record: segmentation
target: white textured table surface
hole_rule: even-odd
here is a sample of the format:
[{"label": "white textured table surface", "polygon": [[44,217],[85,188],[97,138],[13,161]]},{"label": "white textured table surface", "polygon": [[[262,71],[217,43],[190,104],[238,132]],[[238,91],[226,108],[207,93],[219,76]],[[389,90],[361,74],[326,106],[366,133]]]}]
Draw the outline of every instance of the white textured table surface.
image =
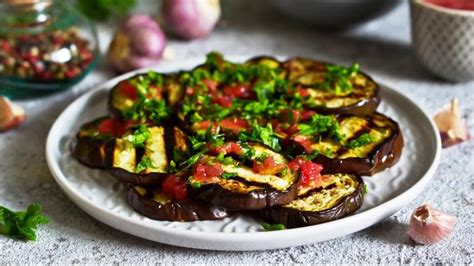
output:
[{"label": "white textured table surface", "polygon": [[[18,102],[27,110],[29,118],[20,128],[0,135],[0,204],[15,209],[22,209],[32,202],[40,202],[52,223],[40,228],[37,242],[24,242],[0,236],[0,262],[33,263],[115,263],[119,262],[136,263],[148,262],[205,263],[332,263],[410,263],[431,262],[474,263],[474,141],[470,141],[443,151],[440,165],[433,180],[419,198],[391,217],[376,225],[353,235],[313,245],[261,252],[220,252],[193,250],[159,244],[123,233],[98,222],[83,212],[70,201],[54,181],[47,167],[44,155],[45,140],[50,127],[62,110],[77,97],[113,75],[106,70],[105,64],[101,64],[97,70],[72,90],[41,98]],[[277,14],[262,1],[233,1],[225,6],[225,26],[221,25],[208,39],[189,42],[171,40],[170,45],[176,54],[176,60],[203,54],[211,50],[218,50],[226,54],[250,55],[271,54],[308,56],[334,62],[347,64],[356,61],[377,80],[401,91],[421,105],[431,115],[452,97],[459,98],[462,111],[468,121],[470,132],[474,132],[474,83],[452,84],[441,81],[423,70],[417,63],[410,47],[408,8],[405,3],[389,15],[351,33],[340,35],[322,33],[298,23],[284,19]],[[430,246],[414,245],[405,234],[407,221],[410,211],[423,202],[428,202],[458,217],[458,224],[450,238],[438,244]],[[104,25],[99,28],[104,48],[111,35],[110,28]]]}]

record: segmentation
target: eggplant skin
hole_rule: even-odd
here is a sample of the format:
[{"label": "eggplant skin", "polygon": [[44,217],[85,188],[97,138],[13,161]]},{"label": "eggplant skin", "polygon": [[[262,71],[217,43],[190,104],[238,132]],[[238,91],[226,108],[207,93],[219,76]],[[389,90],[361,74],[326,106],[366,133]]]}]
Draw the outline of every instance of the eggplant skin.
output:
[{"label": "eggplant skin", "polygon": [[[365,116],[373,114],[375,112],[381,101],[380,93],[380,89],[378,84],[374,82],[377,86],[376,93],[371,97],[358,102],[358,103],[352,105],[336,108],[313,108],[313,109],[322,113],[335,114],[351,115],[360,116]],[[365,75],[370,79],[370,76]]]},{"label": "eggplant skin", "polygon": [[137,212],[147,217],[155,220],[178,221],[182,221],[215,220],[219,220],[232,215],[225,208],[214,206],[201,201],[191,200],[175,200],[165,203],[160,203],[148,197],[141,195],[134,187],[130,187],[127,192],[127,202]]},{"label": "eggplant skin", "polygon": [[265,208],[289,203],[297,197],[297,181],[288,188],[287,190],[281,191],[275,189],[267,186],[245,193],[240,193],[227,190],[216,184],[203,185],[198,189],[189,188],[190,196],[192,198],[199,199],[210,203],[214,205],[221,206],[232,211],[259,210]]},{"label": "eggplant skin", "polygon": [[[375,85],[375,92],[372,96],[357,102],[357,103],[341,107],[335,107],[331,108],[327,107],[310,107],[306,106],[306,108],[315,110],[315,111],[326,114],[339,114],[361,116],[366,116],[371,114],[375,112],[381,101],[380,90],[381,89],[378,83],[374,81],[372,77],[363,71],[359,71],[359,75],[360,74]],[[292,61],[299,61],[304,69],[300,69],[301,73],[298,74],[302,76],[305,72],[316,71],[321,72],[326,71],[326,65],[337,65],[332,63],[323,61],[316,60],[305,58],[294,57],[288,59],[284,62],[282,62],[283,68],[289,72],[288,77],[290,80],[296,77],[290,76],[291,71],[288,65]]]},{"label": "eggplant skin", "polygon": [[144,186],[161,184],[163,180],[169,173],[158,173],[158,172],[146,174],[142,174],[131,172],[121,168],[113,167],[113,154],[115,147],[115,139],[111,139],[104,144],[105,155],[104,158],[104,167],[109,174],[120,181],[126,183],[134,185],[142,185]]},{"label": "eggplant skin", "polygon": [[93,136],[88,134],[88,131],[92,131],[97,130],[98,125],[105,119],[107,119],[110,117],[102,117],[89,122],[84,124],[76,135],[76,143],[73,149],[72,153],[75,158],[80,162],[85,165],[92,168],[104,169],[104,157],[105,157],[103,144],[108,140],[103,138]]},{"label": "eggplant skin", "polygon": [[84,137],[76,139],[78,140],[73,150],[73,155],[78,161],[87,166],[93,168],[104,169],[104,162],[103,147],[104,141],[102,140],[95,139],[91,137]]},{"label": "eggplant skin", "polygon": [[388,118],[393,126],[392,133],[388,139],[381,143],[365,158],[358,158],[354,157],[345,159],[329,158],[323,155],[319,155],[314,158],[313,161],[321,164],[324,166],[323,170],[323,174],[344,173],[348,173],[360,175],[366,175],[371,176],[383,170],[392,166],[397,163],[401,156],[404,145],[403,137],[400,129],[398,123],[389,118]]},{"label": "eggplant skin", "polygon": [[288,228],[294,228],[314,225],[340,219],[354,212],[360,208],[363,202],[364,196],[364,184],[361,178],[357,176],[359,184],[354,192],[340,199],[340,201],[334,206],[329,209],[317,212],[303,211],[291,208],[287,208],[282,206],[278,206],[261,210],[259,213],[263,219],[265,221],[269,223],[279,223],[283,224]]},{"label": "eggplant skin", "polygon": [[106,169],[109,174],[119,180],[125,183],[136,185],[144,185],[142,186],[155,185],[160,184],[163,180],[169,173],[157,173],[141,174],[129,172],[123,169],[114,167],[115,168],[108,168]]}]

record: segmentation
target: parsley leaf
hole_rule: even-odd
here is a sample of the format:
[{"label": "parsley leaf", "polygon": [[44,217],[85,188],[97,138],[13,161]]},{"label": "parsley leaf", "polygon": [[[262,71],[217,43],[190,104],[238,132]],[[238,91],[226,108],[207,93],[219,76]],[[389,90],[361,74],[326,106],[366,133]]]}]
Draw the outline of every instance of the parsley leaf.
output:
[{"label": "parsley leaf", "polygon": [[281,147],[279,139],[275,132],[273,130],[272,126],[269,122],[266,127],[261,126],[254,122],[252,126],[252,130],[249,132],[240,132],[238,138],[239,140],[246,141],[253,141],[265,144],[266,145],[276,151],[280,151]]},{"label": "parsley leaf", "polygon": [[359,64],[353,64],[352,66],[348,67],[333,65],[327,65],[327,72],[325,80],[322,84],[324,88],[328,88],[328,87],[333,89],[336,95],[345,95],[351,93],[353,89],[352,83],[350,82],[350,78],[354,76],[358,73],[359,69]]},{"label": "parsley leaf", "polygon": [[136,167],[135,172],[139,173],[145,170],[146,169],[153,168],[154,166],[152,161],[151,158],[144,156],[142,158]]},{"label": "parsley leaf", "polygon": [[132,143],[134,147],[144,147],[146,142],[149,138],[151,135],[150,131],[146,125],[141,124],[134,130],[133,134],[127,136],[126,139]]},{"label": "parsley leaf", "polygon": [[299,133],[303,135],[307,135],[315,137],[321,136],[324,134],[333,139],[340,142],[343,138],[340,126],[337,120],[334,116],[329,116],[316,114],[311,117],[311,121],[308,123],[302,123],[298,125]]},{"label": "parsley leaf", "polygon": [[346,147],[351,148],[355,148],[367,145],[373,142],[374,141],[371,135],[367,133],[363,133],[365,134],[362,134],[358,137],[357,138],[350,141],[346,144]]},{"label": "parsley leaf", "polygon": [[265,231],[272,231],[279,230],[283,230],[287,229],[285,225],[280,223],[274,224],[266,223],[262,223],[262,226]]},{"label": "parsley leaf", "polygon": [[229,179],[237,176],[237,174],[235,173],[223,172],[221,175],[222,178],[225,179]]},{"label": "parsley leaf", "polygon": [[196,153],[191,156],[186,160],[180,164],[182,170],[188,168],[196,163],[201,157],[203,155],[209,150],[206,149],[204,149]]},{"label": "parsley leaf", "polygon": [[32,204],[24,211],[15,212],[8,209],[0,206],[0,234],[8,235],[13,238],[17,238],[29,240],[36,240],[36,232],[38,225],[43,224],[48,224],[49,220],[41,214],[41,205],[37,204]]}]

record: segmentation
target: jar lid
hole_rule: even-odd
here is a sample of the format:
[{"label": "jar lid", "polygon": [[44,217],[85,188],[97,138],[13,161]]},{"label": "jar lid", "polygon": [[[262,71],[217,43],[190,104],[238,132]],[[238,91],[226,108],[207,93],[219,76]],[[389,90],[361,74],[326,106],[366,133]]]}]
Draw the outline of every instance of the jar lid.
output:
[{"label": "jar lid", "polygon": [[28,10],[41,10],[51,5],[52,4],[54,0],[4,0],[4,2],[12,7],[17,8]]}]

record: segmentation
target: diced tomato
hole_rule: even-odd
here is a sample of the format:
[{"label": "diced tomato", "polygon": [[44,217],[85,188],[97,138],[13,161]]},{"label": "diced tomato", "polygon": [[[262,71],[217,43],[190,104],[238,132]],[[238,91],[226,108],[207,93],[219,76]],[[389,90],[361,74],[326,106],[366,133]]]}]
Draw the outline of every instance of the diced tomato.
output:
[{"label": "diced tomato", "polygon": [[225,155],[230,154],[241,155],[242,153],[242,148],[237,143],[233,142],[228,142],[219,147],[215,147],[214,149],[210,150],[210,153],[215,154],[219,154],[221,153]]},{"label": "diced tomato", "polygon": [[187,199],[188,195],[185,182],[183,179],[174,175],[170,175],[163,181],[162,186],[162,190],[164,194],[168,197],[172,199],[182,200]]},{"label": "diced tomato", "polygon": [[296,88],[296,92],[300,94],[300,96],[305,97],[309,96],[309,91],[306,89],[302,88],[298,88],[297,90]]},{"label": "diced tomato", "polygon": [[294,124],[300,121],[301,113],[296,110],[289,109],[285,109],[281,111],[280,110],[280,114],[279,118],[281,122],[290,124]]},{"label": "diced tomato", "polygon": [[98,128],[99,133],[109,135],[116,137],[119,137],[123,135],[132,125],[132,121],[123,121],[116,118],[111,118],[103,120],[99,125]]},{"label": "diced tomato", "polygon": [[311,153],[313,151],[312,144],[313,144],[309,137],[307,136],[300,135],[296,135],[291,137],[292,140],[298,143],[304,148],[307,153]]},{"label": "diced tomato", "polygon": [[249,129],[249,124],[246,120],[239,118],[227,118],[223,120],[219,123],[219,124],[222,129],[226,129],[231,131],[234,133],[238,133],[241,131]]},{"label": "diced tomato", "polygon": [[116,126],[115,129],[116,137],[120,137],[125,134],[126,131],[133,125],[133,121],[130,120],[126,121],[117,120]]},{"label": "diced tomato", "polygon": [[137,99],[137,93],[136,88],[127,80],[123,80],[125,81],[120,82],[119,86],[119,90],[121,94],[128,98],[133,100]]},{"label": "diced tomato", "polygon": [[283,138],[287,138],[287,137],[291,136],[299,131],[298,129],[298,125],[296,124],[294,124],[290,125],[286,123],[282,123],[276,120],[272,121],[272,127],[273,127],[275,132]]},{"label": "diced tomato", "polygon": [[162,91],[163,91],[162,87],[161,87],[154,85],[150,85],[150,89],[148,95],[147,93],[147,98],[161,99],[162,97]]},{"label": "diced tomato", "polygon": [[311,110],[310,110],[305,109],[300,111],[300,117],[301,121],[303,121],[310,120],[312,116],[316,114],[317,113]]},{"label": "diced tomato", "polygon": [[186,87],[185,94],[190,96],[194,94],[195,92],[194,88],[190,87]]},{"label": "diced tomato", "polygon": [[252,170],[257,173],[267,175],[273,175],[278,173],[282,171],[285,167],[285,165],[283,164],[276,163],[273,157],[269,156],[262,161],[264,162],[260,162],[256,160],[253,161],[253,165]]},{"label": "diced tomato", "polygon": [[231,107],[232,105],[232,97],[231,97],[227,95],[223,95],[221,96],[213,97],[212,100],[213,103],[216,103],[223,107]]},{"label": "diced tomato", "polygon": [[217,85],[218,85],[216,81],[211,80],[207,79],[206,79],[202,81],[207,87],[209,92],[212,94],[216,92],[217,90]]},{"label": "diced tomato", "polygon": [[194,179],[199,182],[210,181],[215,178],[219,177],[223,172],[223,170],[220,164],[216,163],[210,165],[206,163],[200,163],[195,166],[194,173]]},{"label": "diced tomato", "polygon": [[206,130],[210,127],[213,126],[213,132],[215,127],[213,123],[213,122],[206,120],[205,121],[197,122],[193,124],[193,129],[198,130]]},{"label": "diced tomato", "polygon": [[229,95],[236,98],[247,99],[254,97],[251,89],[249,85],[243,84],[235,84],[237,85],[232,85],[226,86],[223,90],[223,91],[225,95]]},{"label": "diced tomato", "polygon": [[299,170],[301,174],[299,185],[306,186],[310,185],[315,187],[320,186],[321,182],[321,172],[323,168],[322,165],[313,162],[309,160],[305,160],[300,157],[297,157],[288,164],[289,168],[294,172]]}]

